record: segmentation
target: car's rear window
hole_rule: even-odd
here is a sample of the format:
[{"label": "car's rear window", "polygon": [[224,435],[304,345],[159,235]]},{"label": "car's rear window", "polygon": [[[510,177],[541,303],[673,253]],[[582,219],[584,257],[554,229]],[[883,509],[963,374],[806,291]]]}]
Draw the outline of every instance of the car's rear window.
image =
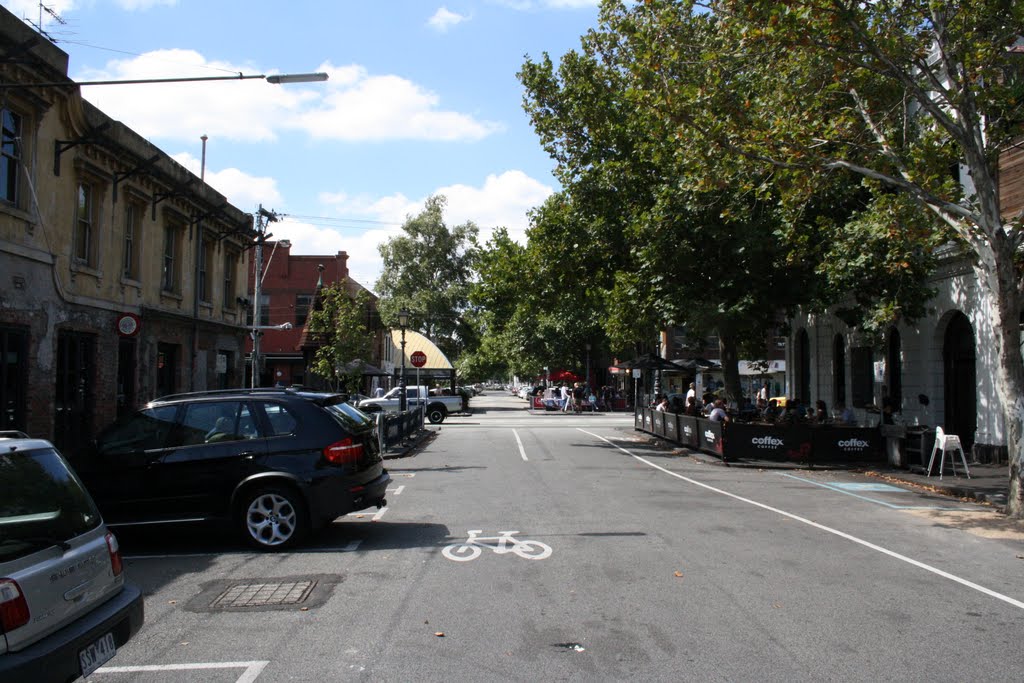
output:
[{"label": "car's rear window", "polygon": [[0,561],[7,561],[30,554],[44,547],[67,542],[101,524],[101,517],[93,502],[76,477],[56,451],[51,448],[26,451],[8,451],[0,453]]},{"label": "car's rear window", "polygon": [[333,418],[347,428],[352,429],[371,427],[375,423],[373,419],[361,411],[347,403],[341,402],[325,406],[325,408]]}]

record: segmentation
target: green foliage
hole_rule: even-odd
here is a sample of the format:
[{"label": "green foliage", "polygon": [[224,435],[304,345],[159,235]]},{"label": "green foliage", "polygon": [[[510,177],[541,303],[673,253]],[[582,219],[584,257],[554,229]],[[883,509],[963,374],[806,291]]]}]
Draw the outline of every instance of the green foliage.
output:
[{"label": "green foliage", "polygon": [[403,234],[379,246],[383,262],[383,271],[375,287],[381,298],[380,309],[385,324],[398,328],[398,311],[404,308],[411,312],[410,327],[426,335],[451,359],[457,358],[462,349],[475,343],[475,331],[462,316],[467,304],[477,252],[476,238],[479,230],[471,221],[449,229],[444,220],[445,197],[429,197],[422,213],[408,218],[402,227]]},{"label": "green foliage", "polygon": [[362,380],[362,364],[349,365],[354,361],[368,359],[371,348],[371,337],[366,325],[366,311],[371,304],[369,295],[362,289],[354,298],[349,292],[345,281],[339,281],[320,289],[308,317],[307,324],[311,338],[319,344],[314,356],[311,370],[327,381],[334,390],[358,391]]}]

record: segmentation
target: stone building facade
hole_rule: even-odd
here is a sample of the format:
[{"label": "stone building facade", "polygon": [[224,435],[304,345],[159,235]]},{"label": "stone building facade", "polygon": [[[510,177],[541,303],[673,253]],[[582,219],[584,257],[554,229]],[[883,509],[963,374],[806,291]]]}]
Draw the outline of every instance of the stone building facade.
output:
[{"label": "stone building facade", "polygon": [[0,113],[3,125],[0,155],[0,427],[52,439],[63,449],[85,443],[98,429],[151,398],[170,393],[240,385],[244,373],[245,311],[238,301],[248,289],[246,264],[253,237],[252,217],[227,203],[225,198],[148,141],[81,98],[80,87],[67,78],[68,55],[0,7]]}]

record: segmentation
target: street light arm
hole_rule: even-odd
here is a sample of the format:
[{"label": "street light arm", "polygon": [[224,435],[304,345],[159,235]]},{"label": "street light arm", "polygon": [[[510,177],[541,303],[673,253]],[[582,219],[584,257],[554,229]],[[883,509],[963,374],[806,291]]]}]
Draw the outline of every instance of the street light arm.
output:
[{"label": "street light arm", "polygon": [[80,86],[107,85],[150,84],[189,82],[262,79],[272,84],[283,84],[328,81],[329,75],[323,72],[299,74],[254,74],[250,75],[239,73],[234,75],[199,77],[183,77],[140,79],[112,80],[82,81],[77,82],[72,80],[34,83],[0,83],[0,89]]}]

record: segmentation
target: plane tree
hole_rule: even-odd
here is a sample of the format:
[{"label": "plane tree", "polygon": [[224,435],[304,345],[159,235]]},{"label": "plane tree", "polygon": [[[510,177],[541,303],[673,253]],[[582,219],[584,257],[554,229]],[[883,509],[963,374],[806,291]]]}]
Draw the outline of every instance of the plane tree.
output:
[{"label": "plane tree", "polygon": [[[628,26],[613,25],[610,20],[631,17],[626,9],[609,4],[602,13],[602,25],[582,38],[580,49],[563,56],[557,68],[548,55],[526,62],[519,76],[526,89],[525,105],[543,146],[557,163],[556,173],[563,185],[563,204],[571,208],[573,220],[539,211],[530,232],[530,245],[541,254],[572,254],[582,260],[594,259],[587,278],[604,307],[602,320],[613,348],[652,342],[658,329],[682,325],[694,336],[717,333],[728,392],[740,398],[738,362],[742,350],[759,357],[782,312],[814,296],[817,277],[813,266],[821,260],[823,228],[829,221],[866,205],[868,194],[833,175],[802,196],[789,194],[785,203],[774,183],[774,172],[741,157],[721,154],[701,136],[682,130],[656,103],[659,84],[637,74],[648,61],[647,50],[637,51]],[[718,24],[712,17],[690,13],[685,38],[677,40],[672,58],[680,62],[699,60],[706,42],[715,40]],[[696,87],[700,75],[676,69],[671,77]],[[823,195],[839,201],[821,202]]]},{"label": "plane tree", "polygon": [[451,359],[457,358],[462,349],[473,344],[474,329],[462,315],[466,306],[476,258],[478,227],[471,222],[449,227],[444,218],[445,196],[434,196],[427,199],[423,210],[417,215],[408,217],[402,227],[402,233],[378,246],[383,262],[382,273],[376,284],[382,320],[393,328],[398,326],[398,311],[404,308],[411,312],[410,327],[428,337]]}]

